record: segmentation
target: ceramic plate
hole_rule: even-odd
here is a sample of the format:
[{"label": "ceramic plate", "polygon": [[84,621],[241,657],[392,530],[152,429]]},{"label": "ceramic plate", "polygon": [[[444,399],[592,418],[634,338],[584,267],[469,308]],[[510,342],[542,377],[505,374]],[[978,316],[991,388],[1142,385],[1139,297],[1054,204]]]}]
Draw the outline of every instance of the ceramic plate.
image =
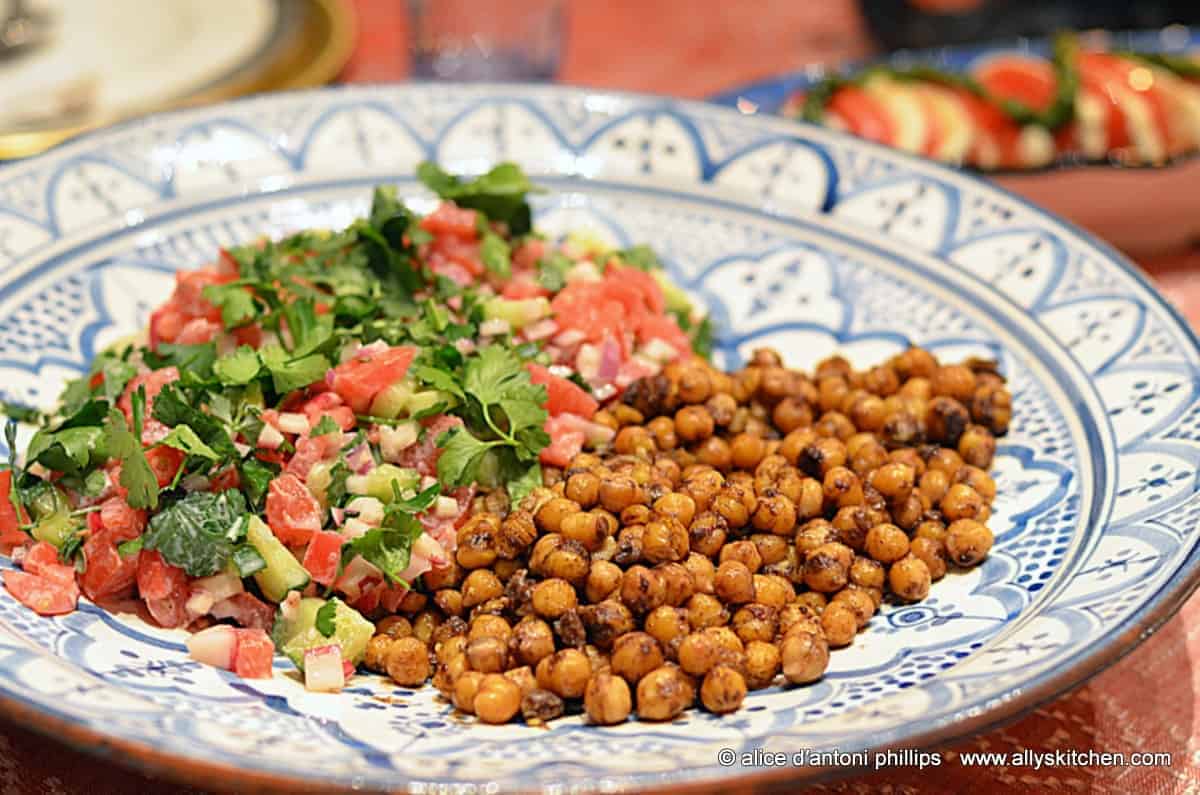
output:
[{"label": "ceramic plate", "polygon": [[[1200,196],[1193,188],[1200,176],[1200,158],[1189,155],[1163,167],[1120,167],[1103,164],[1083,164],[1067,162],[1032,172],[1011,171],[989,175],[996,183],[1082,226],[1135,256],[1153,255],[1190,246],[1200,237]],[[1052,44],[1046,39],[1036,38],[925,50],[898,50],[884,62],[901,67],[927,63],[952,72],[970,72],[998,54],[1032,54],[1049,58]],[[819,66],[733,88],[710,99],[718,104],[739,108],[748,115],[777,113],[789,97],[823,79],[827,73]],[[1179,54],[1200,52],[1200,30],[1177,25],[1158,30],[1110,33],[1092,32],[1084,35],[1111,49]],[[1111,202],[1112,196],[1122,196],[1125,201]]]},{"label": "ceramic plate", "polygon": [[366,209],[372,184],[391,182],[412,199],[428,198],[411,176],[418,161],[434,156],[450,168],[476,172],[499,160],[518,160],[548,188],[535,207],[544,229],[590,228],[617,243],[649,242],[662,252],[676,280],[707,301],[720,328],[719,357],[732,366],[758,345],[773,345],[805,367],[837,348],[865,364],[917,343],[950,358],[979,353],[997,358],[1012,382],[1017,410],[995,463],[997,547],[983,566],[939,581],[925,603],[884,608],[850,649],[834,653],[829,674],[815,686],[754,692],[741,712],[721,719],[696,710],[678,721],[596,729],[574,716],[545,729],[480,726],[458,717],[427,688],[415,693],[363,675],[341,696],[306,693],[281,659],[273,681],[247,681],[188,660],[181,635],[91,607],[57,619],[39,619],[0,591],[0,702],[31,726],[193,782],[303,789],[416,787],[433,782],[508,790],[560,786],[612,790],[821,775],[820,769],[721,765],[720,749],[820,750],[923,746],[983,729],[1057,694],[1112,662],[1169,616],[1196,584],[1197,463],[1200,459],[1200,371],[1196,339],[1176,314],[1119,255],[1027,203],[974,178],[831,132],[705,105],[557,87],[417,85],[284,94],[162,116],[91,134],[44,156],[0,169],[0,385],[4,398],[42,405],[105,344],[137,329],[172,286],[172,272],[211,260],[217,247],[310,225],[339,226]]}]

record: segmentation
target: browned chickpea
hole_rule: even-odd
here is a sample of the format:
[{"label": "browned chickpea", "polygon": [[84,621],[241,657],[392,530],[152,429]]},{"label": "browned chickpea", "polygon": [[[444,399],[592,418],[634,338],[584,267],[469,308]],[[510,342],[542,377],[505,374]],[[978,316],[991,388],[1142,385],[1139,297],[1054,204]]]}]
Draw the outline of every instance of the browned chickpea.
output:
[{"label": "browned chickpea", "polygon": [[789,580],[782,576],[766,574],[753,574],[755,598],[758,602],[775,608],[779,608],[794,600],[795,596],[794,588]]},{"label": "browned chickpea", "polygon": [[641,615],[649,612],[665,603],[665,584],[658,572],[636,564],[628,569],[623,576],[620,592],[621,601],[634,613]]},{"label": "browned chickpea", "polygon": [[612,555],[612,561],[620,566],[629,566],[642,559],[642,541],[644,530],[644,525],[632,525],[624,528],[620,531],[616,539],[616,547]]},{"label": "browned chickpea", "polygon": [[914,493],[905,500],[892,506],[892,518],[894,523],[906,531],[912,531],[925,515],[929,506],[922,502],[920,496]]},{"label": "browned chickpea", "polygon": [[721,437],[713,436],[708,438],[698,445],[695,450],[696,459],[700,463],[721,471],[728,471],[732,465],[732,455],[729,443]]},{"label": "browned chickpea", "polygon": [[949,474],[939,469],[928,469],[921,478],[918,489],[920,494],[934,504],[938,504],[943,499],[951,484]]},{"label": "browned chickpea", "polygon": [[685,365],[681,371],[677,382],[678,386],[678,396],[681,401],[688,404],[701,404],[708,400],[712,392],[712,381],[707,367],[700,365]]},{"label": "browned chickpea", "polygon": [[994,536],[991,530],[980,522],[969,519],[960,519],[951,523],[947,529],[945,541],[945,547],[950,560],[960,566],[966,567],[976,565],[986,557],[994,542]]},{"label": "browned chickpea", "polygon": [[981,425],[969,425],[960,437],[957,448],[964,461],[968,464],[985,470],[990,467],[996,451],[996,441],[991,431]]},{"label": "browned chickpea", "polygon": [[645,421],[645,412],[633,405],[626,403],[621,403],[611,407],[614,416],[622,426],[635,425],[642,425]]},{"label": "browned chickpea", "polygon": [[565,497],[575,502],[583,508],[590,508],[596,504],[599,498],[600,479],[590,471],[581,471],[573,474],[567,479],[564,490]]},{"label": "browned chickpea", "polygon": [[819,615],[812,610],[807,605],[795,602],[782,608],[778,612],[778,633],[780,637],[785,636],[794,629],[801,629],[816,633],[820,633]]},{"label": "browned chickpea", "polygon": [[722,625],[728,622],[730,616],[728,610],[720,600],[711,595],[703,593],[697,593],[687,602],[688,621],[693,630]]},{"label": "browned chickpea", "polygon": [[797,594],[796,602],[802,606],[806,607],[817,616],[822,612],[827,603],[827,598],[824,593],[813,591],[807,591],[802,593]]},{"label": "browned chickpea", "polygon": [[823,479],[826,472],[835,467],[842,467],[846,462],[845,445],[836,438],[819,438],[807,446],[800,454],[795,465],[811,477]]},{"label": "browned chickpea", "polygon": [[747,691],[747,685],[741,673],[728,666],[718,665],[710,670],[705,677],[700,689],[700,698],[706,709],[716,714],[723,714],[736,711],[744,701]]},{"label": "browned chickpea", "polygon": [[710,397],[705,403],[705,407],[712,418],[716,426],[725,427],[731,423],[738,406],[736,401],[729,393],[718,393]]},{"label": "browned chickpea", "polygon": [[566,516],[580,512],[581,508],[579,504],[564,497],[557,497],[545,503],[534,516],[537,527],[544,533],[559,533],[562,522]]},{"label": "browned chickpea", "polygon": [[455,707],[465,713],[474,714],[474,702],[481,685],[486,675],[478,671],[467,670],[460,674],[454,682],[453,701]]},{"label": "browned chickpea", "polygon": [[691,574],[682,563],[672,563],[659,564],[656,569],[663,581],[665,604],[671,606],[678,606],[687,602],[695,591],[694,585]]},{"label": "browned chickpea", "polygon": [[593,675],[587,683],[584,694],[584,707],[590,722],[599,725],[615,725],[627,719],[632,709],[632,696],[628,685],[624,679],[607,672],[601,672]]},{"label": "browned chickpea", "polygon": [[929,378],[938,367],[938,362],[932,354],[921,348],[912,347],[892,359],[892,366],[900,379],[907,380],[917,377],[922,378]]},{"label": "browned chickpea", "polygon": [[587,639],[587,633],[578,609],[573,609],[567,611],[553,622],[552,626],[560,646],[575,648],[583,647]]},{"label": "browned chickpea", "polygon": [[503,675],[491,674],[485,676],[479,685],[473,701],[474,712],[482,722],[494,724],[503,724],[512,719],[520,709],[522,695],[519,685]]},{"label": "browned chickpea", "polygon": [[515,659],[522,664],[533,666],[554,652],[555,648],[553,633],[548,623],[540,619],[526,618],[517,624],[513,632],[512,639],[510,645]]},{"label": "browned chickpea", "polygon": [[931,583],[931,572],[924,562],[915,556],[910,554],[892,564],[888,573],[888,582],[891,589],[900,599],[912,602],[924,599],[928,594]]},{"label": "browned chickpea", "polygon": [[489,614],[481,614],[472,618],[468,628],[467,637],[468,641],[480,638],[496,638],[507,644],[512,636],[512,629],[507,620],[500,616]]},{"label": "browned chickpea", "polygon": [[762,559],[757,547],[752,541],[743,540],[729,543],[722,548],[719,558],[720,564],[729,561],[738,561],[744,564],[752,573],[758,571],[762,564]]},{"label": "browned chickpea", "polygon": [[947,572],[947,554],[943,543],[926,537],[917,537],[912,540],[910,547],[913,555],[924,562],[928,568],[933,581],[940,580]]},{"label": "browned chickpea", "polygon": [[569,610],[574,609],[577,605],[577,598],[575,590],[567,581],[556,578],[552,578],[539,582],[534,586],[532,594],[532,605],[535,612],[544,618],[556,619]]},{"label": "browned chickpea", "polygon": [[712,415],[707,411],[705,407],[692,405],[680,409],[675,416],[675,430],[678,437],[687,442],[693,442],[702,441],[712,436],[715,425]]},{"label": "browned chickpea", "polygon": [[452,558],[445,566],[434,568],[422,575],[422,583],[425,589],[435,591],[445,588],[456,588],[461,584],[464,574],[462,567]]},{"label": "browned chickpea", "polygon": [[410,621],[406,618],[402,616],[393,615],[391,616],[386,616],[377,623],[376,628],[377,633],[385,635],[391,638],[398,638],[407,637],[412,635],[412,626]]},{"label": "browned chickpea", "polygon": [[616,522],[604,511],[592,511],[572,514],[564,518],[560,527],[560,532],[563,537],[577,542],[591,553],[599,550],[616,526]]},{"label": "browned chickpea", "polygon": [[925,417],[926,435],[930,440],[953,447],[957,445],[960,437],[970,422],[970,414],[961,402],[949,397],[939,396],[929,401]]},{"label": "browned chickpea", "polygon": [[472,669],[486,673],[496,673],[504,671],[508,662],[507,644],[498,638],[490,637],[480,637],[468,642],[466,653],[468,661]]},{"label": "browned chickpea", "polygon": [[961,402],[969,401],[974,393],[976,385],[976,378],[971,369],[962,365],[944,365],[936,369],[929,378],[933,392],[937,395],[942,395],[953,398]]},{"label": "browned chickpea", "polygon": [[697,514],[695,501],[686,494],[678,492],[669,492],[655,501],[653,507],[654,512],[660,516],[672,518],[687,527],[692,523]]},{"label": "browned chickpea", "polygon": [[832,524],[824,519],[813,519],[801,526],[795,537],[796,548],[803,558],[821,546],[837,540],[838,534]]},{"label": "browned chickpea", "polygon": [[984,507],[984,500],[974,489],[964,484],[958,483],[951,486],[939,504],[942,513],[948,521],[952,522],[962,519],[976,519],[981,513]]},{"label": "browned chickpea", "polygon": [[585,586],[585,595],[589,602],[599,602],[611,596],[620,588],[623,574],[620,568],[612,562],[603,560],[593,560]]},{"label": "browned chickpea", "polygon": [[600,649],[607,651],[611,649],[614,641],[619,637],[635,629],[635,621],[629,609],[617,600],[606,600],[599,603],[580,608],[579,614],[593,643]]},{"label": "browned chickpea", "polygon": [[587,682],[591,675],[591,665],[585,653],[577,649],[571,648],[559,651],[540,661],[536,667],[536,676],[539,687],[555,693],[562,698],[578,698],[583,695]]},{"label": "browned chickpea", "polygon": [[898,527],[892,524],[884,523],[871,528],[867,535],[865,549],[870,556],[881,563],[889,564],[905,556],[909,550],[909,540],[907,535]]},{"label": "browned chickpea", "polygon": [[531,667],[527,665],[505,671],[503,676],[516,684],[520,691],[522,697],[536,689],[537,685],[535,676]]},{"label": "browned chickpea", "polygon": [[759,554],[763,566],[774,564],[784,560],[787,556],[791,531],[786,536],[767,533],[757,533],[749,537],[749,541],[754,544]]},{"label": "browned chickpea", "polygon": [[721,563],[717,569],[714,585],[717,596],[725,602],[731,604],[739,604],[753,601],[755,597],[753,575],[750,569],[740,561],[731,559]]},{"label": "browned chickpea", "polygon": [[752,514],[757,508],[758,500],[752,489],[747,488],[739,484],[729,484],[717,495],[712,504],[713,510],[725,520],[729,527],[734,529],[744,527],[750,520]]},{"label": "browned chickpea", "polygon": [[774,643],[761,641],[752,641],[746,644],[744,656],[745,682],[749,689],[753,690],[762,689],[770,686],[780,670],[780,655],[779,648]]},{"label": "browned chickpea", "polygon": [[[443,589],[434,593],[433,600],[435,606],[448,616],[461,616],[464,610],[463,595],[461,592],[453,589]],[[475,570],[478,571],[487,571],[485,570]]]},{"label": "browned chickpea", "polygon": [[788,396],[775,405],[772,412],[772,422],[781,433],[787,434],[799,428],[811,426],[814,418],[812,409],[805,399],[794,396]]},{"label": "browned chickpea", "polygon": [[855,587],[848,587],[834,596],[830,602],[845,605],[854,613],[858,629],[865,627],[877,609],[877,605],[871,595],[863,589]]},{"label": "browned chickpea", "polygon": [[682,560],[689,552],[689,538],[688,531],[682,523],[668,516],[662,521],[652,521],[646,524],[642,537],[643,558],[651,563],[661,563]]},{"label": "browned chickpea", "polygon": [[647,615],[644,624],[645,632],[658,641],[668,657],[674,658],[674,651],[677,647],[679,642],[689,633],[691,628],[688,622],[688,614],[687,609],[665,605],[657,608]]},{"label": "browned chickpea", "polygon": [[955,482],[964,484],[970,487],[979,494],[984,501],[985,506],[993,501],[996,495],[996,485],[994,479],[984,470],[972,465],[964,465],[953,478]]},{"label": "browned chickpea", "polygon": [[777,608],[759,603],[751,603],[740,608],[734,613],[731,623],[732,629],[745,644],[755,640],[766,641],[772,641],[778,629],[777,618]]},{"label": "browned chickpea", "polygon": [[548,690],[538,688],[525,694],[521,702],[521,712],[527,724],[533,726],[541,725],[562,715],[564,710],[564,702],[558,695]]},{"label": "browned chickpea", "polygon": [[818,439],[816,432],[810,427],[802,427],[789,432],[782,441],[778,451],[792,466],[797,466],[800,459],[806,449]]},{"label": "browned chickpea", "polygon": [[503,585],[492,571],[487,569],[477,569],[470,572],[463,582],[461,596],[461,607],[470,608],[501,595],[504,589]]},{"label": "browned chickpea", "polygon": [[883,589],[886,579],[886,571],[882,564],[875,560],[860,556],[855,558],[850,568],[849,577],[849,583],[864,588]]},{"label": "browned chickpea", "polygon": [[914,538],[927,538],[945,546],[946,527],[941,521],[933,520],[928,520],[920,523],[914,531]]},{"label": "browned chickpea", "polygon": [[860,505],[863,501],[863,489],[858,477],[849,469],[839,466],[830,468],[825,474],[823,480],[823,497],[825,504],[839,508],[847,506]]},{"label": "browned chickpea", "polygon": [[726,655],[726,650],[719,642],[717,637],[707,631],[693,632],[682,639],[678,646],[677,653],[678,662],[683,671],[694,676],[702,676],[715,665],[719,664]]},{"label": "browned chickpea", "polygon": [[813,427],[819,436],[834,439],[843,442],[852,436],[856,431],[854,424],[846,415],[838,411],[827,411],[818,420]]},{"label": "browned chickpea", "polygon": [[938,470],[943,472],[951,479],[965,463],[955,449],[944,447],[934,448],[926,458],[927,470]]},{"label": "browned chickpea", "polygon": [[492,566],[492,570],[502,582],[507,583],[516,572],[524,570],[525,560],[515,560],[497,559]]},{"label": "browned chickpea", "polygon": [[434,611],[424,610],[414,618],[412,623],[413,631],[413,635],[423,643],[428,644],[431,640],[434,632],[442,620]]},{"label": "browned chickpea", "polygon": [[806,684],[820,679],[828,666],[829,658],[829,645],[822,635],[804,631],[797,631],[787,636],[780,644],[780,652],[782,668],[785,678],[792,684]]},{"label": "browned chickpea", "polygon": [[794,503],[787,496],[770,489],[757,499],[757,504],[752,519],[753,526],[757,529],[783,536],[789,536],[794,532],[797,518],[797,513]]},{"label": "browned chickpea", "polygon": [[973,419],[978,423],[986,427],[996,435],[1002,435],[1006,433],[1011,419],[1011,393],[1001,385],[984,385],[978,386],[972,397],[970,404],[970,409]]},{"label": "browned chickpea", "polygon": [[677,667],[667,664],[649,673],[639,681],[637,689],[637,712],[640,719],[655,721],[665,721],[675,718],[694,702],[696,695],[694,686]]},{"label": "browned chickpea", "polygon": [[728,524],[724,518],[715,512],[706,511],[697,515],[692,521],[688,530],[690,549],[703,555],[714,556],[719,553],[726,541]]},{"label": "browned chickpea", "polygon": [[434,671],[432,683],[441,694],[448,699],[453,698],[455,684],[458,678],[470,668],[465,654],[460,654],[455,657],[444,662],[439,662]]},{"label": "browned chickpea", "polygon": [[530,558],[530,569],[545,577],[556,577],[567,580],[573,585],[582,586],[586,581],[590,568],[590,559],[588,551],[579,543],[555,534],[542,536],[535,546]]},{"label": "browned chickpea", "polygon": [[846,506],[838,510],[831,523],[835,534],[830,540],[838,541],[856,551],[861,551],[865,548],[867,534],[872,526],[877,523],[874,511],[863,506]]},{"label": "browned chickpea", "polygon": [[643,524],[651,519],[652,515],[652,509],[647,505],[635,504],[627,507],[620,512],[620,524],[625,526],[638,525]]},{"label": "browned chickpea", "polygon": [[386,672],[386,655],[395,639],[385,634],[375,634],[368,643],[364,659],[364,665],[370,670],[382,673]]},{"label": "browned chickpea", "polygon": [[869,478],[870,485],[891,502],[899,502],[906,500],[912,491],[915,479],[915,473],[913,469],[905,464],[895,463],[888,463],[875,470]]},{"label": "browned chickpea", "polygon": [[674,450],[678,445],[678,438],[675,432],[674,421],[669,417],[661,416],[653,419],[646,426],[655,444],[656,449],[662,451]]},{"label": "browned chickpea", "polygon": [[499,518],[492,514],[476,514],[469,519],[457,533],[456,561],[465,569],[477,569],[491,565],[497,557],[496,541],[500,528]]},{"label": "browned chickpea", "polygon": [[629,475],[615,475],[603,480],[599,488],[599,496],[600,504],[607,510],[614,513],[619,513],[628,506],[635,504],[643,504],[647,502],[643,489]]},{"label": "browned chickpea", "polygon": [[654,637],[645,632],[629,632],[617,638],[612,647],[611,666],[613,673],[622,677],[631,684],[635,684],[646,674],[662,665],[664,658],[662,648]]},{"label": "browned chickpea", "polygon": [[408,687],[415,687],[424,683],[431,673],[428,647],[415,637],[407,637],[393,640],[384,657],[384,664],[388,674],[397,684]]},{"label": "browned chickpea", "polygon": [[694,593],[700,593],[711,594],[715,592],[715,567],[712,560],[701,554],[692,551],[682,564],[690,574]]},{"label": "browned chickpea", "polygon": [[836,543],[831,543],[820,546],[809,554],[805,562],[804,580],[806,585],[814,591],[825,593],[833,593],[844,587],[848,581],[850,565],[853,561],[853,551],[844,545]]},{"label": "browned chickpea", "polygon": [[818,375],[817,386],[820,409],[824,412],[834,410],[842,405],[850,390],[845,378],[840,375],[822,376]]}]

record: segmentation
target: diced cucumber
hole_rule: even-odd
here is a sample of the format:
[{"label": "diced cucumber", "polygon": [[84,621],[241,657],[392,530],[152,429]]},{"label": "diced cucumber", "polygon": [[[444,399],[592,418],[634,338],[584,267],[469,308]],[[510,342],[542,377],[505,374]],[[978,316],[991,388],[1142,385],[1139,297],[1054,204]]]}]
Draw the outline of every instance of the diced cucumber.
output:
[{"label": "diced cucumber", "polygon": [[406,407],[409,415],[414,415],[427,410],[445,401],[445,397],[440,391],[434,390],[421,391],[415,392],[409,396]]},{"label": "diced cucumber", "polygon": [[79,522],[73,517],[64,512],[49,515],[39,519],[31,529],[31,533],[36,540],[48,542],[59,548],[80,528]]},{"label": "diced cucumber", "polygon": [[374,633],[374,626],[357,611],[335,597],[331,601],[335,604],[334,629],[332,636],[326,637],[316,627],[317,612],[326,604],[326,600],[315,598],[301,599],[291,621],[286,620],[281,610],[277,615],[272,634],[276,647],[300,669],[304,669],[304,654],[306,650],[328,645],[337,645],[341,650],[342,658],[356,664],[362,660],[369,642]]},{"label": "diced cucumber", "polygon": [[31,489],[27,493],[27,503],[34,519],[48,518],[69,512],[70,508],[65,495],[59,488],[46,481],[40,481]]},{"label": "diced cucumber", "polygon": [[667,310],[679,312],[689,312],[692,308],[692,303],[685,292],[671,281],[665,271],[657,270],[651,272],[652,277],[656,280],[662,290]]},{"label": "diced cucumber", "polygon": [[526,299],[508,299],[497,297],[484,302],[483,309],[485,319],[498,319],[506,321],[512,329],[518,330],[526,326],[550,315],[551,309],[548,299],[544,297],[538,297]]},{"label": "diced cucumber", "polygon": [[251,517],[247,525],[247,539],[265,561],[267,567],[252,574],[264,595],[274,602],[281,602],[291,590],[301,590],[307,586],[310,580],[310,575],[283,544],[275,536],[267,525],[257,517]]},{"label": "diced cucumber", "polygon": [[390,464],[385,463],[380,465],[363,477],[362,482],[356,482],[352,488],[349,478],[347,482],[348,488],[354,493],[373,497],[384,503],[390,503],[394,498],[393,481],[400,492],[415,491],[420,483],[420,475],[415,469],[403,468]]},{"label": "diced cucumber", "polygon": [[369,408],[370,414],[377,417],[392,419],[399,417],[407,410],[409,399],[413,391],[413,384],[406,379],[385,388],[376,395]]},{"label": "diced cucumber", "polygon": [[306,484],[323,508],[328,508],[327,491],[332,481],[331,473],[332,463],[320,461],[312,465],[306,477]]}]

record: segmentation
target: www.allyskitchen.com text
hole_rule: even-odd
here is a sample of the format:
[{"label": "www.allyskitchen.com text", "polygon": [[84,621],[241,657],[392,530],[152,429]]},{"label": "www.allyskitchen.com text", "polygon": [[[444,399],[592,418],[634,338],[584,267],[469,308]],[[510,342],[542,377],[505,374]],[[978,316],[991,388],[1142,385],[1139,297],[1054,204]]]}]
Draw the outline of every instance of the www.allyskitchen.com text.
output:
[{"label": "www.allyskitchen.com text", "polygon": [[[717,760],[721,766],[766,767],[801,766],[812,767],[843,767],[880,769],[896,767],[908,767],[922,769],[942,767],[949,762],[943,752],[914,749],[891,749],[879,751],[842,752],[836,749],[830,750],[803,749],[793,752],[773,751],[761,748],[742,750],[725,748],[718,751]],[[1053,750],[1019,749],[1005,752],[963,752],[953,755],[953,763],[968,767],[1006,766],[1036,770],[1060,767],[1171,767],[1173,755],[1169,752],[1108,752],[1089,749],[1059,749]]]}]

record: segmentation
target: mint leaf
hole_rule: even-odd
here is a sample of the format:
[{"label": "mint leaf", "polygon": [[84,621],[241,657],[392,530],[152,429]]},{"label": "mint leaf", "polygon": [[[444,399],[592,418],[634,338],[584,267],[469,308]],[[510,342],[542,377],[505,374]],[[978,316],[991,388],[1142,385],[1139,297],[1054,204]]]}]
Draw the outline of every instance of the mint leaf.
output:
[{"label": "mint leaf", "polygon": [[329,600],[317,610],[315,617],[315,626],[322,636],[328,638],[334,635],[336,628],[337,601]]},{"label": "mint leaf", "polygon": [[238,386],[248,384],[258,376],[262,368],[262,364],[257,353],[250,346],[241,346],[235,351],[225,355],[216,360],[213,366],[213,373],[224,386]]},{"label": "mint leaf", "polygon": [[172,503],[151,518],[148,529],[143,537],[145,549],[157,549],[168,563],[181,567],[191,576],[199,577],[212,575],[223,569],[234,553],[239,522],[244,526],[243,518],[249,508],[240,491],[227,490],[220,493],[194,492]]},{"label": "mint leaf", "polygon": [[655,251],[649,245],[639,244],[626,249],[615,252],[615,256],[623,263],[643,271],[661,270],[663,266]]}]

